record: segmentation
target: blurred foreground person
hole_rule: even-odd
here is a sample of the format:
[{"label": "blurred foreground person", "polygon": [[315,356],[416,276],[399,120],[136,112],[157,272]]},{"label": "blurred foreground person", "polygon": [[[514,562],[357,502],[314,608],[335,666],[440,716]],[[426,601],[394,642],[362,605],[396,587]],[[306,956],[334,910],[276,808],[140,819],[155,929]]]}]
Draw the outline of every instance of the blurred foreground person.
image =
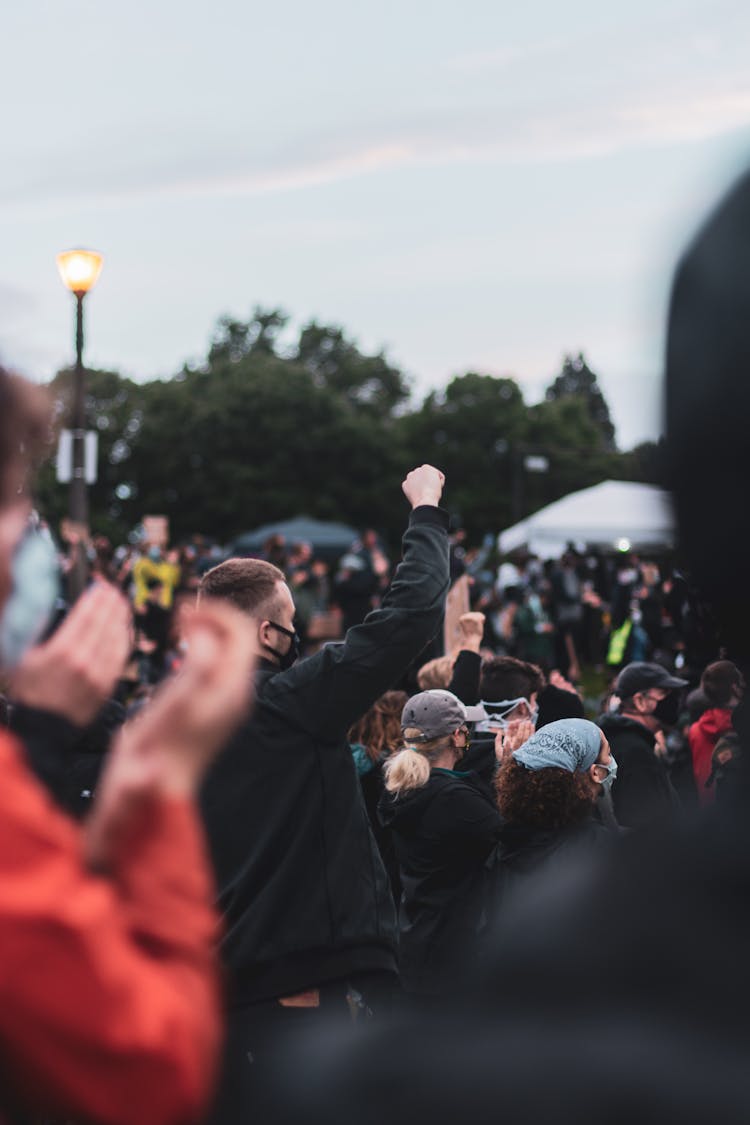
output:
[{"label": "blurred foreground person", "polygon": [[[0,1056],[3,1072],[0,1118],[23,1121],[34,1113],[97,1121],[98,1125],[179,1125],[198,1120],[210,1093],[220,1036],[218,981],[213,948],[218,923],[211,905],[212,887],[192,795],[211,757],[247,709],[246,682],[252,670],[252,650],[229,608],[205,606],[192,621],[189,656],[182,676],[164,688],[147,713],[117,740],[91,820],[84,832],[56,808],[26,767],[21,742],[0,731],[0,949]],[[127,602],[110,586],[94,585],[48,642],[27,648],[40,624],[40,607],[26,535],[28,504],[22,493],[28,457],[42,438],[48,419],[36,390],[0,370],[0,658],[10,676],[14,699],[83,728],[93,720],[122,672],[129,646]]]},{"label": "blurred foreground person", "polygon": [[464,953],[471,948],[479,928],[483,864],[498,837],[502,822],[490,791],[475,772],[457,771],[456,764],[469,747],[468,723],[483,715],[481,708],[466,708],[452,692],[436,689],[413,696],[404,708],[401,720],[403,748],[389,758],[384,767],[386,781],[379,807],[380,819],[392,832],[403,888],[399,916],[399,964],[403,988],[411,994],[432,996],[457,990],[457,968]]}]

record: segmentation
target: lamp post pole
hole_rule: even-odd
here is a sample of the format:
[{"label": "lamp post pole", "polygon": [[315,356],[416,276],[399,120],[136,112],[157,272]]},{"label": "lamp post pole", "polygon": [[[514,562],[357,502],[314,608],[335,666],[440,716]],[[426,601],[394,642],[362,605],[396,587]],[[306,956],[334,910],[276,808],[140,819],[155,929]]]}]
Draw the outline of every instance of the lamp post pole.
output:
[{"label": "lamp post pole", "polygon": [[98,278],[102,265],[102,256],[94,251],[75,249],[57,255],[57,263],[63,282],[76,298],[76,332],[75,336],[76,358],[73,383],[73,399],[71,417],[72,441],[72,468],[69,498],[69,511],[71,520],[76,526],[75,556],[69,575],[69,592],[71,601],[77,598],[85,587],[87,576],[86,542],[88,535],[88,502],[85,461],[86,426],[85,395],[85,371],[83,363],[84,330],[83,315],[84,298]]},{"label": "lamp post pole", "polygon": [[76,361],[74,373],[72,421],[72,472],[69,502],[69,513],[72,520],[85,526],[88,524],[88,500],[85,473],[85,436],[86,428],[85,405],[85,373],[83,365],[83,304],[85,293],[76,291]]}]

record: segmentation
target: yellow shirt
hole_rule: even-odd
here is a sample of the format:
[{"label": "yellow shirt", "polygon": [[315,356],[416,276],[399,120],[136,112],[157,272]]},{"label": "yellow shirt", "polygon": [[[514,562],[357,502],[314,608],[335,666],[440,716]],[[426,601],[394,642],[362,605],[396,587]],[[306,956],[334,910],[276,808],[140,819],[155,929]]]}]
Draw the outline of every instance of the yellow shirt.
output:
[{"label": "yellow shirt", "polygon": [[133,567],[133,579],[135,587],[134,606],[138,610],[145,605],[148,597],[148,582],[157,579],[162,585],[160,604],[164,609],[170,609],[173,603],[174,592],[180,581],[181,571],[178,565],[162,560],[154,561],[146,555],[137,560]]}]

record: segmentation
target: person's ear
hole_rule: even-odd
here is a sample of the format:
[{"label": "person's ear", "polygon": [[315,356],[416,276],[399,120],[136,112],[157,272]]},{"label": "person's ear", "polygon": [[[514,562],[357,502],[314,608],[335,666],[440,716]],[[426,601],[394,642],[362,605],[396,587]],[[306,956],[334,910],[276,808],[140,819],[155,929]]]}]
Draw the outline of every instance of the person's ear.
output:
[{"label": "person's ear", "polygon": [[648,713],[649,709],[648,704],[648,699],[645,693],[641,692],[636,692],[633,697],[633,703],[636,710],[641,713]]},{"label": "person's ear", "polygon": [[269,647],[272,647],[270,634],[271,628],[269,620],[264,620],[259,623],[258,632],[258,638],[261,645],[265,645]]}]

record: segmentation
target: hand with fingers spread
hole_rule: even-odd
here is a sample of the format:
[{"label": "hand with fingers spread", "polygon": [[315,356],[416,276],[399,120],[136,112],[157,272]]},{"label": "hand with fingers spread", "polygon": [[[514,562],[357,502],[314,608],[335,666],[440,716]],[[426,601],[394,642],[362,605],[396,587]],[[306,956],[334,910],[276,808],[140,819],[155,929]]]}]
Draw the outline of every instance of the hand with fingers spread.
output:
[{"label": "hand with fingers spread", "polygon": [[508,722],[507,727],[497,732],[495,740],[495,751],[496,759],[501,762],[526,742],[534,733],[534,725],[532,721],[527,719]]},{"label": "hand with fingers spread", "polygon": [[121,732],[109,760],[88,827],[86,852],[90,866],[104,870],[126,836],[134,829],[153,795],[181,798],[193,797],[214,756],[250,710],[252,677],[255,664],[252,630],[248,628],[247,617],[226,604],[204,599],[185,622],[187,654],[180,672],[157,692],[152,702]]},{"label": "hand with fingers spread", "polygon": [[445,476],[441,471],[429,465],[425,464],[411,471],[402,483],[403,492],[413,508],[423,505],[437,506],[440,500],[445,481]]},{"label": "hand with fingers spread", "polygon": [[92,722],[112,692],[124,668],[131,644],[130,609],[125,599],[115,588],[105,583],[97,583],[82,596],[50,639],[30,649],[14,672],[11,682],[11,699],[29,707],[59,714],[77,726],[84,727]]}]

